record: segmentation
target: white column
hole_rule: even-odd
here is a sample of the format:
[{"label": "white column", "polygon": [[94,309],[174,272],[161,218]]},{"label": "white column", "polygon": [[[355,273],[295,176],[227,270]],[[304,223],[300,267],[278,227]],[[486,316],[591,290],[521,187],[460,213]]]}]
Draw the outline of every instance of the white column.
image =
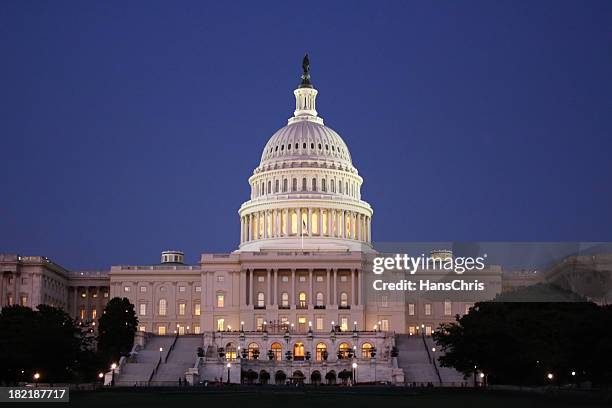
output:
[{"label": "white column", "polygon": [[340,237],[342,238],[346,238],[346,214],[344,210],[342,210],[341,215],[341,233]]},{"label": "white column", "polygon": [[307,210],[307,233],[310,238],[312,235],[312,209],[309,207]]},{"label": "white column", "polygon": [[253,285],[254,281],[254,270],[252,269],[248,272],[250,272],[250,277],[249,296],[249,300],[248,304],[250,305],[254,305],[253,299],[254,289]]},{"label": "white column", "polygon": [[355,272],[352,268],[351,271],[351,275],[350,273],[351,283],[351,301],[353,305],[356,305],[356,301],[355,284]]},{"label": "white column", "polygon": [[332,268],[333,280],[333,287],[332,291],[333,295],[333,304],[336,305],[337,303],[337,270],[333,269]]},{"label": "white column", "polygon": [[362,305],[366,305],[365,304],[362,298],[362,287],[363,283],[362,281],[363,277],[362,270],[356,270],[357,278],[357,286],[358,300],[358,304]]},{"label": "white column", "polygon": [[331,284],[330,269],[327,269],[327,294],[326,296],[327,300],[327,304],[331,305],[332,304],[331,289]]},{"label": "white column", "polygon": [[309,269],[309,285],[310,283],[309,290],[309,297],[308,302],[313,305],[315,304],[313,300],[314,293],[313,286],[313,270],[311,269]]},{"label": "white column", "polygon": [[319,207],[318,214],[318,232],[319,236],[323,236],[323,222],[322,211]]},{"label": "white column", "polygon": [[274,303],[272,303],[276,305],[278,304],[277,300],[278,292],[278,279],[279,271],[277,268],[274,272],[274,284],[273,295]]},{"label": "white column", "polygon": [[292,305],[296,305],[295,294],[295,269],[292,269],[291,274],[291,297],[290,301]]},{"label": "white column", "polygon": [[271,305],[272,303],[272,296],[271,291],[272,293],[271,287],[272,289],[271,280],[271,270],[267,268],[266,289],[267,287],[266,293],[267,291],[266,300],[265,304]]}]

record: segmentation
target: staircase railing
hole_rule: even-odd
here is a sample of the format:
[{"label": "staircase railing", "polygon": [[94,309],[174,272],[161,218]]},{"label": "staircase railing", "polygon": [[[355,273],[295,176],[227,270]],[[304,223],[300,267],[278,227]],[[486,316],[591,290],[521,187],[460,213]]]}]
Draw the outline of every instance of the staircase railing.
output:
[{"label": "staircase railing", "polygon": [[176,343],[179,336],[178,333],[177,333],[174,338],[172,343],[169,348],[166,354],[164,361],[164,363],[167,363],[168,359],[168,358],[170,354],[174,348]]},{"label": "staircase railing", "polygon": [[433,364],[435,371],[439,381],[439,383],[442,387],[443,383],[440,372],[435,360],[435,355],[433,358],[432,356],[426,341],[425,336],[426,335],[422,334],[422,340],[426,351],[429,358],[430,363]]},{"label": "staircase railing", "polygon": [[147,382],[147,386],[150,386],[152,380],[158,370],[162,360],[161,354],[160,356]]}]

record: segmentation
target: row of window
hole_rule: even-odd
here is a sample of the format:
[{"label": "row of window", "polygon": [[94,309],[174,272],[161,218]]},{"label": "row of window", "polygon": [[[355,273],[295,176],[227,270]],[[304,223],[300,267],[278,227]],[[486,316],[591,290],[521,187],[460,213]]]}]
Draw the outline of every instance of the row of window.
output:
[{"label": "row of window", "polygon": [[[448,300],[444,302],[444,316],[452,316],[452,302]],[[424,315],[428,316],[432,315],[432,303],[424,303]],[[408,303],[408,314],[413,317],[415,314],[416,305],[413,303]],[[472,304],[465,304],[464,314],[467,314],[472,306]],[[384,298],[383,301],[384,304]]]},{"label": "row of window", "polygon": [[[142,293],[147,293],[148,291],[148,287],[146,286],[140,286],[139,291]],[[186,291],[186,287],[184,286],[179,286],[178,288],[178,292],[181,293],[185,293]],[[129,293],[131,290],[131,286],[124,286],[124,292]],[[165,292],[167,287],[163,286],[162,285],[159,289],[160,292]],[[195,286],[195,292],[201,292],[201,286]],[[224,281],[224,277],[222,276],[218,276],[217,279],[220,282]],[[105,293],[105,297],[107,297],[107,293]]]},{"label": "row of window", "polygon": [[298,191],[298,178],[292,178],[290,191],[288,185],[289,181],[286,177],[282,179],[282,187],[280,179],[256,182],[253,186],[253,196],[257,197],[269,194],[283,192],[283,193],[300,191],[305,192],[327,192],[329,182],[329,192],[348,195],[355,198],[359,197],[358,187],[356,181],[345,181],[325,178],[320,179],[320,187],[317,178],[313,178],[309,181],[305,176],[301,181],[300,189]]},{"label": "row of window", "polygon": [[[274,361],[282,361],[284,357],[283,348],[280,342],[276,342],[272,343],[269,350],[262,350],[257,343],[253,342],[248,344],[246,351],[246,356],[248,360],[263,359],[269,359],[268,354]],[[356,345],[352,347],[347,342],[341,342],[336,351],[336,356],[340,359],[347,359],[353,356],[357,357],[360,355],[362,359],[369,359],[373,357],[374,347],[371,343],[367,342],[363,343],[358,352]],[[314,357],[315,361],[319,362],[334,358],[330,356],[331,349],[329,352],[327,344],[321,342],[316,344]],[[304,360],[306,355],[304,342],[295,342],[292,347],[287,347],[287,352],[291,352],[293,359],[299,361]],[[240,350],[233,342],[227,343],[223,351],[226,360],[231,361],[237,359],[240,355]]]},{"label": "row of window", "polygon": [[[310,142],[310,151],[315,150],[315,146],[320,151],[324,149],[327,151],[342,153],[344,152],[343,148],[339,146],[319,143]],[[297,141],[295,144],[290,143],[277,145],[269,148],[268,153],[277,152],[280,150],[282,152],[286,150],[291,151],[293,145],[295,150],[299,150],[300,145]],[[307,150],[308,144],[309,143],[303,142],[302,145],[302,150]]]},{"label": "row of window", "polygon": [[[307,296],[306,292],[299,292],[298,297],[298,301],[297,306],[303,308],[307,307]],[[317,292],[315,296],[315,306],[321,307],[325,305],[325,295],[321,292]],[[262,292],[257,292],[257,300],[256,307],[265,307],[265,294]],[[286,292],[282,292],[280,306],[289,308],[289,294]],[[344,307],[348,306],[348,294],[345,292],[340,292],[340,306]]]},{"label": "row of window", "polygon": [[[201,329],[199,325],[195,325],[192,327],[179,324],[173,332],[180,335],[191,334],[201,334]],[[170,334],[166,325],[159,325],[157,328],[158,335],[163,335]],[[139,331],[145,332],[147,326],[143,325],[139,327]]]},{"label": "row of window", "polygon": [[[168,309],[168,303],[166,299],[160,299],[158,303],[158,316],[166,316]],[[187,304],[183,302],[177,304],[178,315],[183,316],[186,314],[186,310]],[[139,303],[139,315],[143,316],[147,316],[147,303]],[[193,314],[198,317],[201,313],[201,306],[199,302],[194,304]],[[223,302],[223,299],[220,300]]]}]

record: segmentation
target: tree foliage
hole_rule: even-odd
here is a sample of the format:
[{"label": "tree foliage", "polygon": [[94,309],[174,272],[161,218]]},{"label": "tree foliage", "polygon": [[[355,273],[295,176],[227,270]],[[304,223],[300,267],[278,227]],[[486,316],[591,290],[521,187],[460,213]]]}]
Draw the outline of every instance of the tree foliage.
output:
[{"label": "tree foliage", "polygon": [[[465,374],[472,374],[475,366],[486,374],[489,383],[522,384],[541,384],[547,382],[546,373],[553,373],[556,382],[563,383],[589,380],[595,383],[609,383],[612,379],[609,358],[612,353],[612,310],[610,306],[602,307],[586,302],[503,302],[494,301],[477,303],[468,314],[457,318],[456,322],[444,324],[434,334],[435,339],[445,353],[440,359],[441,365],[454,367]],[[571,375],[572,370],[576,373],[575,377]]]},{"label": "tree foliage", "polygon": [[107,364],[118,360],[123,355],[127,355],[131,350],[138,323],[134,307],[127,298],[121,298],[115,297],[108,302],[102,315],[99,320],[98,343],[98,350]]},{"label": "tree foliage", "polygon": [[9,383],[24,381],[32,381],[32,375],[36,372],[41,373],[41,381],[48,382],[68,381],[72,379],[79,364],[79,358],[82,352],[83,336],[69,315],[60,309],[46,305],[39,305],[36,310],[22,306],[14,305],[3,308],[0,314],[0,380]]}]

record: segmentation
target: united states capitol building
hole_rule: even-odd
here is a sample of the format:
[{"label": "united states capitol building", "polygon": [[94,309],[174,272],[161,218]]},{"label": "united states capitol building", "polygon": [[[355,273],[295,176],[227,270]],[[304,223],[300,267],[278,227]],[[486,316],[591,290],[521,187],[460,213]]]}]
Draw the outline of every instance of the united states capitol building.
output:
[{"label": "united states capitol building", "polygon": [[[349,372],[356,382],[386,382],[400,384],[417,382],[454,383],[465,381],[457,372],[436,366],[430,334],[442,322],[453,321],[455,316],[465,314],[474,301],[453,301],[443,298],[428,299],[372,293],[369,287],[366,266],[367,255],[373,253],[372,238],[373,209],[362,197],[363,180],[352,160],[348,146],[338,133],[326,126],[316,107],[317,92],[312,83],[306,58],[300,84],[294,91],[296,107],[286,126],[275,132],[263,148],[261,160],[248,180],[252,194],[239,208],[240,237],[238,249],[229,253],[203,253],[197,265],[186,265],[181,251],[165,251],[157,264],[112,266],[108,271],[92,272],[69,271],[42,256],[0,255],[0,306],[20,304],[32,307],[44,303],[64,308],[78,321],[94,325],[109,298],[126,297],[134,304],[140,324],[132,354],[121,359],[115,373],[116,385],[173,384],[181,377],[193,384],[215,381],[285,383],[289,382],[324,383],[341,382],[341,373]],[[500,268],[490,267],[481,272],[494,285],[486,297],[491,298],[505,287]]]}]

